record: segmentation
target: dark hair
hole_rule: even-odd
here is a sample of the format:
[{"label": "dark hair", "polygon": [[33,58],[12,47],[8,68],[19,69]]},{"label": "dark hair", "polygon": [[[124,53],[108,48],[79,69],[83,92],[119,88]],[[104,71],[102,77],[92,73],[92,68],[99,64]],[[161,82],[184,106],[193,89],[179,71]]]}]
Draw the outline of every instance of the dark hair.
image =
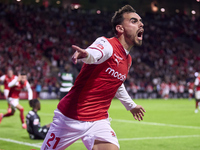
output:
[{"label": "dark hair", "polygon": [[23,75],[27,75],[25,71],[21,71],[21,73],[19,74]]},{"label": "dark hair", "polygon": [[131,13],[131,12],[135,13],[136,11],[133,7],[129,5],[126,5],[122,7],[122,8],[115,12],[115,13],[111,20],[112,26],[115,33],[116,35],[118,33],[116,29],[116,26],[122,23],[124,19],[123,16],[124,13]]},{"label": "dark hair", "polygon": [[29,103],[30,107],[35,108],[37,103],[40,103],[38,99],[33,99],[29,101]]}]

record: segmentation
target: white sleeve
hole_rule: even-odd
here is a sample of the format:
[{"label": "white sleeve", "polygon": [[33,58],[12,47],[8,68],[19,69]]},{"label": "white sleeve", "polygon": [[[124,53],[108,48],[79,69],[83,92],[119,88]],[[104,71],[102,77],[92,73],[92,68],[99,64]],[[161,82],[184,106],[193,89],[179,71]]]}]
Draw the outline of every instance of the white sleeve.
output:
[{"label": "white sleeve", "polygon": [[137,105],[131,98],[127,92],[123,83],[118,89],[116,94],[115,97],[118,98],[128,111],[129,110],[130,110],[136,107]]},{"label": "white sleeve", "polygon": [[28,100],[32,100],[33,98],[33,93],[30,85],[29,82],[27,82],[26,87],[26,88],[28,92]]},{"label": "white sleeve", "polygon": [[196,86],[200,85],[199,84],[199,80],[200,79],[196,78],[194,84]]},{"label": "white sleeve", "polygon": [[18,81],[18,77],[15,77],[12,81],[8,83],[8,87],[12,87],[16,85],[17,85]]},{"label": "white sleeve", "polygon": [[111,45],[105,37],[99,37],[101,38],[97,38],[86,50],[88,53],[89,54],[87,58],[80,59],[85,63],[88,64],[100,64],[102,63],[111,57],[113,53],[113,49]]},{"label": "white sleeve", "polygon": [[0,81],[4,81],[5,79],[5,75],[3,75],[0,77]]}]

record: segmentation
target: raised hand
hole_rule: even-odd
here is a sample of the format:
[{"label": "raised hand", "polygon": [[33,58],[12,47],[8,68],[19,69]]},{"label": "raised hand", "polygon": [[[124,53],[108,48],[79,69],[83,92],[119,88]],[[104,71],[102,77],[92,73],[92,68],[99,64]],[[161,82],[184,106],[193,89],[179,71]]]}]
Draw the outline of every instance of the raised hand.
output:
[{"label": "raised hand", "polygon": [[143,120],[144,112],[146,112],[144,108],[140,105],[137,105],[136,107],[130,110],[130,111],[135,119],[136,120],[140,121]]},{"label": "raised hand", "polygon": [[77,64],[77,60],[80,59],[88,57],[89,53],[88,55],[88,52],[81,48],[75,45],[72,45],[72,48],[77,51],[73,54],[72,59],[73,63],[76,64]]}]

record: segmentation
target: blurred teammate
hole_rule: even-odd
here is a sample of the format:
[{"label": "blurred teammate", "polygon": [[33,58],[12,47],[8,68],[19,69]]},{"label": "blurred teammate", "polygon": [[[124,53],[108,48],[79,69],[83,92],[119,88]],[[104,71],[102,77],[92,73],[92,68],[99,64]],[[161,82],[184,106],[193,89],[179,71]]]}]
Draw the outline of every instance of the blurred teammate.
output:
[{"label": "blurred teammate", "polygon": [[[8,69],[7,72],[7,74],[0,77],[0,81],[3,81],[4,85],[4,96],[7,101],[8,97],[8,96],[10,88],[8,87],[8,83],[12,81],[14,79],[18,77],[13,74],[13,70],[12,69]],[[8,112],[11,112],[12,111],[11,108],[10,104],[8,102]]]},{"label": "blurred teammate", "polygon": [[161,94],[162,92],[162,97],[166,100],[169,98],[169,94],[170,88],[168,83],[166,82],[162,82],[161,87],[161,92],[162,90]]},{"label": "blurred teammate", "polygon": [[28,134],[29,132],[29,137],[32,139],[44,139],[49,129],[50,125],[51,124],[46,125],[42,127],[40,125],[40,117],[38,116],[37,111],[40,110],[41,106],[40,108],[40,101],[38,99],[35,99],[31,100],[31,107],[33,108],[31,112],[30,110],[26,117],[27,129]]},{"label": "blurred teammate", "polygon": [[188,92],[189,96],[188,95],[190,101],[193,97],[194,93],[194,82],[190,81],[192,82],[188,82],[187,84],[188,88]]},{"label": "blurred teammate", "polygon": [[19,95],[21,91],[26,89],[28,92],[28,99],[31,100],[32,100],[33,96],[32,90],[28,81],[27,82],[27,77],[25,73],[23,72],[16,78],[11,81],[8,85],[10,87],[10,91],[8,97],[8,103],[11,105],[12,111],[5,114],[0,113],[0,124],[4,117],[9,117],[13,115],[14,115],[16,109],[18,109],[20,112],[20,117],[22,124],[22,128],[25,129],[26,129],[26,125],[24,121],[24,109],[19,103]]},{"label": "blurred teammate", "polygon": [[195,91],[194,89],[195,93],[195,98],[196,102],[195,109],[195,113],[198,113],[198,104],[200,109],[200,104],[199,106],[200,100],[200,73],[199,71],[198,75],[195,80],[194,85],[194,87]]},{"label": "blurred teammate", "polygon": [[140,17],[131,6],[127,5],[116,12],[112,19],[112,23],[117,36],[109,39],[104,37],[99,38],[90,46],[85,50],[73,45],[72,48],[76,50],[76,51],[72,57],[73,62],[76,64],[78,59],[82,59],[84,64],[73,86],[67,95],[60,101],[56,110],[55,111],[55,116],[41,148],[42,150],[51,149],[63,150],[68,147],[77,140],[81,139],[88,150],[119,150],[119,144],[114,130],[111,128],[109,119],[108,112],[112,99],[116,96],[122,103],[133,115],[136,120],[143,120],[143,116],[145,111],[143,107],[134,103],[128,94],[123,83],[127,76],[132,61],[129,53],[132,47],[138,45],[139,47],[142,43],[142,36],[144,31],[142,22]]}]

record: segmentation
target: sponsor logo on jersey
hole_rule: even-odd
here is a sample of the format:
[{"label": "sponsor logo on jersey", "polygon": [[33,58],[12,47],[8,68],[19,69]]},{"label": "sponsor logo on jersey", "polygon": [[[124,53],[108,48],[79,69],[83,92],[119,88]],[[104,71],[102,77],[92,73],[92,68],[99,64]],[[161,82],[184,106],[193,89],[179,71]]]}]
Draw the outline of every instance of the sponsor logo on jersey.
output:
[{"label": "sponsor logo on jersey", "polygon": [[121,73],[120,73],[109,67],[108,67],[105,72],[114,77],[122,81],[125,81],[126,77],[125,73],[123,76]]}]

